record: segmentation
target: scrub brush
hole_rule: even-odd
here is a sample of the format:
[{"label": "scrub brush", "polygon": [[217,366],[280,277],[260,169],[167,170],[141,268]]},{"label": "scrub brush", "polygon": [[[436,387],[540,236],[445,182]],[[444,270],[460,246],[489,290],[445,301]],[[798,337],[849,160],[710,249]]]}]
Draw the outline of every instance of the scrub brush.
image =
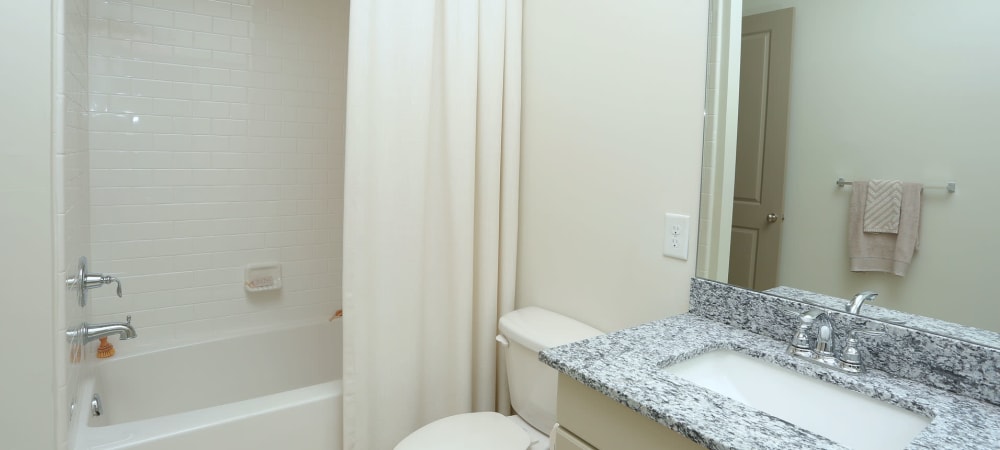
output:
[{"label": "scrub brush", "polygon": [[112,357],[115,353],[115,349],[113,345],[107,341],[108,337],[100,337],[100,344],[97,350],[97,358],[107,358]]}]

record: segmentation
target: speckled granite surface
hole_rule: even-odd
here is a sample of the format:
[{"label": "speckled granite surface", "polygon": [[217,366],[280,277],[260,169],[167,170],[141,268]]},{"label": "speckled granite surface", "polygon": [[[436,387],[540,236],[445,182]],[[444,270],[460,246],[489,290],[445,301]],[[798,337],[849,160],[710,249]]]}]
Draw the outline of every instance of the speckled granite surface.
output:
[{"label": "speckled granite surface", "polygon": [[[849,329],[864,326],[875,329],[885,329],[885,336],[865,337],[862,341],[862,352],[869,367],[879,369],[893,376],[916,381],[937,388],[1000,406],[1000,353],[997,349],[906,327],[883,323],[843,312],[841,304],[833,308],[818,308],[828,312],[835,325],[836,342],[843,343]],[[691,313],[783,341],[789,339],[796,323],[798,313],[816,307],[785,298],[751,291],[726,284],[695,278],[691,286]]]},{"label": "speckled granite surface", "polygon": [[542,361],[637,412],[666,426],[711,449],[842,449],[846,447],[686,381],[663,371],[663,367],[715,349],[728,349],[742,352],[880,399],[933,418],[929,426],[910,443],[908,449],[992,449],[1000,447],[1000,407],[938,390],[916,382],[891,377],[877,370],[861,375],[845,374],[784,355],[784,342],[692,314],[685,314],[544,351],[539,355]]},{"label": "speckled granite surface", "polygon": [[[893,325],[884,325],[885,335],[866,339],[862,350],[871,369],[867,374],[849,375],[786,355],[784,350],[801,313],[816,306],[696,278],[691,286],[691,312],[568,345],[548,349],[539,354],[542,361],[633,410],[711,449],[845,449],[842,445],[664,372],[661,368],[719,348],[738,351],[884,401],[932,418],[931,424],[909,444],[908,449],[1000,449],[1000,353],[997,349]],[[835,325],[837,342],[842,342],[847,330],[853,327],[883,328],[881,323],[840,312],[843,305],[832,304],[827,310]]]},{"label": "speckled granite surface", "polygon": [[[861,315],[878,320],[901,324],[903,326],[920,330],[984,346],[1000,349],[1000,333],[953,323],[881,307],[876,304],[867,303],[861,310]],[[845,308],[849,300],[785,286],[781,286],[764,291],[764,293],[823,306],[830,309],[838,310]]]}]

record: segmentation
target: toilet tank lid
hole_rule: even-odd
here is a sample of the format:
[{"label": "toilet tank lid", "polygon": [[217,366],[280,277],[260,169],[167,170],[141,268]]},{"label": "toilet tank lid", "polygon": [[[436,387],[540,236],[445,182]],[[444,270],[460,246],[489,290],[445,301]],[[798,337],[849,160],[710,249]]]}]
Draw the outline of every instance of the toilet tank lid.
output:
[{"label": "toilet tank lid", "polygon": [[500,333],[508,339],[516,342],[535,352],[576,341],[604,334],[601,331],[570,318],[538,307],[528,307],[513,311],[502,316],[499,321]]}]

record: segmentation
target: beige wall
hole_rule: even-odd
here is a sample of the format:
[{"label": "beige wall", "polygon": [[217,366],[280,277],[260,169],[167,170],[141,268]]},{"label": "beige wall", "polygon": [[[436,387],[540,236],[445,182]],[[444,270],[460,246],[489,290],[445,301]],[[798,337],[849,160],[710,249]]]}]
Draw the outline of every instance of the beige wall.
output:
[{"label": "beige wall", "polygon": [[[652,0],[599,1],[531,0],[524,7],[524,50],[521,189],[517,298],[517,307],[536,305],[565,314],[604,330],[612,330],[687,311],[689,278],[694,275],[699,198],[708,14],[708,1]],[[691,215],[690,259],[684,262],[662,256],[665,212]]]},{"label": "beige wall", "polygon": [[53,242],[52,142],[51,137],[52,105],[52,2],[18,2],[8,6],[0,16],[0,27],[4,34],[0,47],[8,68],[1,73],[4,108],[0,108],[0,249],[0,271],[6,280],[1,301],[4,307],[0,328],[0,342],[4,344],[0,393],[4,407],[0,408],[0,446],[12,449],[53,449],[56,444],[54,420],[54,347],[57,337],[54,328],[53,276],[55,272]]},{"label": "beige wall", "polygon": [[[953,2],[894,0],[830,2],[745,1],[745,10],[761,11],[788,5],[796,6],[793,41],[786,210],[779,283],[844,297],[866,289],[880,291],[879,305],[1000,331],[1000,302],[989,300],[995,297],[990,282],[1000,264],[995,228],[1000,212],[996,171],[1000,164],[1000,136],[996,132],[996,108],[1000,101],[1000,63],[996,56],[1000,43],[994,20],[1000,15],[1000,3],[987,0],[965,1],[957,8]],[[950,196],[943,189],[925,190],[920,248],[906,278],[877,273],[849,273],[846,246],[846,217],[851,188],[837,189],[833,183],[839,176],[849,179],[892,178],[943,185],[948,180],[958,181],[958,192]]]}]

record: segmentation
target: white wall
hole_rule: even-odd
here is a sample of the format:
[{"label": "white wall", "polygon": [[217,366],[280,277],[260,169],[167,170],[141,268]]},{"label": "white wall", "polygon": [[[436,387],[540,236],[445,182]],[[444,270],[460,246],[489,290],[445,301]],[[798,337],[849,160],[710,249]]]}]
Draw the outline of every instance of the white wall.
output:
[{"label": "white wall", "polygon": [[[112,298],[112,287],[95,291],[95,320],[121,320],[130,313],[142,339],[333,314],[340,304],[344,97],[346,86],[347,1],[279,0],[183,1],[143,2],[100,0],[91,3],[90,50],[91,158],[93,270],[121,273],[126,298]],[[246,295],[243,285],[246,264],[279,260],[283,265],[283,289],[277,293]]]},{"label": "white wall", "polygon": [[[524,5],[524,41],[522,147],[517,307],[536,305],[573,317],[603,330],[612,330],[686,311],[690,276],[694,275],[699,198],[708,14],[708,1],[656,0],[597,1],[531,0]],[[664,215],[667,211],[691,215],[690,260],[680,261],[663,257]]]},{"label": "white wall", "polygon": [[51,449],[56,447],[54,354],[58,331],[54,327],[53,275],[57,270],[54,263],[53,220],[52,87],[53,10],[51,2],[18,2],[6,6],[0,17],[0,24],[4,37],[0,44],[7,66],[0,74],[4,108],[0,108],[0,237],[0,271],[8,281],[5,285],[2,298],[4,309],[0,325],[0,342],[4,344],[0,393],[4,406],[0,411],[0,434],[3,448],[20,449]]},{"label": "white wall", "polygon": [[[953,2],[897,0],[816,2],[766,1],[746,0],[745,9],[758,11],[789,5],[796,6],[793,40],[786,205],[779,283],[844,297],[869,288],[880,292],[879,305],[995,330],[999,328],[1000,306],[991,283],[1000,262],[994,229],[1000,215],[996,170],[1000,165],[1000,135],[995,132],[1000,92],[1000,57],[1000,34],[996,33],[996,17],[1000,16],[1000,3],[987,0],[964,1],[959,8]],[[846,245],[846,218],[850,188],[837,189],[833,183],[839,177],[850,179],[887,178],[931,183],[958,182],[958,192],[950,196],[942,189],[925,189],[920,247],[905,278],[887,274],[849,272]]]}]

